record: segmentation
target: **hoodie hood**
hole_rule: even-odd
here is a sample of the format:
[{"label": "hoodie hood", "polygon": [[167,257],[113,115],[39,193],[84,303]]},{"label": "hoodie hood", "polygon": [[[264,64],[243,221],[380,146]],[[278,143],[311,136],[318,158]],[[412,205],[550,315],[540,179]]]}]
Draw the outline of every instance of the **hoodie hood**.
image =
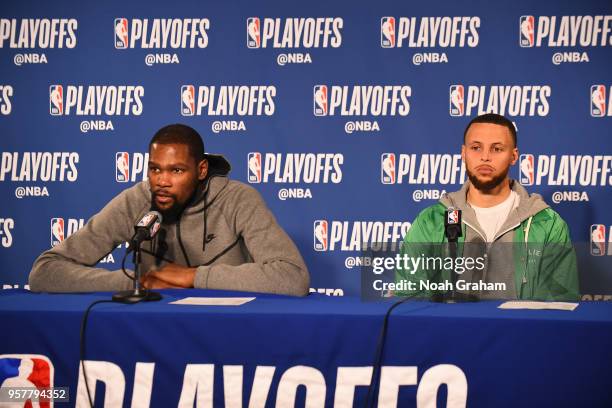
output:
[{"label": "hoodie hood", "polygon": [[[510,188],[518,195],[519,201],[518,207],[513,210],[509,216],[509,220],[520,223],[528,218],[549,207],[543,199],[541,195],[535,193],[529,194],[526,189],[515,180],[510,179]],[[461,209],[465,211],[473,212],[467,201],[467,191],[471,184],[468,179],[459,191],[444,194],[439,201],[446,207],[453,207]]]},{"label": "hoodie hood", "polygon": [[209,160],[208,161],[209,167],[208,173],[209,177],[214,175],[218,175],[227,176],[231,170],[231,165],[224,156],[215,154],[205,154],[205,159]]},{"label": "hoodie hood", "polygon": [[185,208],[183,214],[191,214],[200,212],[210,205],[227,185],[229,181],[228,175],[231,169],[231,165],[224,156],[220,155],[206,154],[205,157],[209,163],[209,167],[207,177],[198,186],[190,203]]},{"label": "hoodie hood", "polygon": [[231,168],[229,163],[222,155],[216,155],[206,154],[205,157],[209,162],[208,173],[205,179],[198,185],[194,194],[190,201],[185,207],[176,222],[176,237],[186,262],[189,267],[191,265],[190,259],[185,251],[181,235],[181,224],[188,224],[193,223],[191,220],[203,217],[203,233],[201,239],[202,251],[205,252],[208,235],[208,217],[209,209],[226,188],[230,182],[227,176]]}]

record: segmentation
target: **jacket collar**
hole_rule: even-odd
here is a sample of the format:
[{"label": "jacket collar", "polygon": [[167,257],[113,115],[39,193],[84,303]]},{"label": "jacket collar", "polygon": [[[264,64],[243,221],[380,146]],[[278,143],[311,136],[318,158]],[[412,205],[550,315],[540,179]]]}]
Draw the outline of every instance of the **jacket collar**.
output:
[{"label": "jacket collar", "polygon": [[209,170],[206,179],[199,184],[189,205],[184,209],[183,214],[186,214],[199,212],[212,203],[229,182],[228,174],[231,169],[229,162],[222,155],[214,155],[208,154],[207,157],[209,161]]},{"label": "jacket collar", "polygon": [[[519,224],[530,217],[549,207],[538,193],[529,194],[526,189],[515,180],[511,179],[510,184],[511,190],[518,195],[518,206],[511,211],[506,221],[499,231],[501,231]],[[454,207],[462,210],[462,217],[465,222],[475,227],[479,227],[475,213],[472,207],[467,203],[467,192],[471,185],[468,179],[459,191],[448,193],[443,195],[440,201],[445,207]],[[484,233],[478,228],[479,232]]]}]

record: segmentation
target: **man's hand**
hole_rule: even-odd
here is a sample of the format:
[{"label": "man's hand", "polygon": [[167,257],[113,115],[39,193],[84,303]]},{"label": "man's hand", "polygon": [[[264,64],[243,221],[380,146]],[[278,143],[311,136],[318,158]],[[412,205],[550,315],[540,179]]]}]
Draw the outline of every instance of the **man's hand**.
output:
[{"label": "man's hand", "polygon": [[191,268],[179,265],[173,263],[169,263],[160,269],[147,273],[142,279],[142,283],[146,288],[151,289],[176,288],[192,288],[194,284],[194,280],[196,268]]}]

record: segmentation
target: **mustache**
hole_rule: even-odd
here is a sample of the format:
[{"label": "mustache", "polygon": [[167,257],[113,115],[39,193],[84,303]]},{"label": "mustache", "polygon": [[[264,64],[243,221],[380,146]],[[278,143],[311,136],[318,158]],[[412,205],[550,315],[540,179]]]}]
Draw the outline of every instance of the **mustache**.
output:
[{"label": "mustache", "polygon": [[151,192],[154,197],[157,196],[171,197],[176,198],[176,195],[172,193],[167,190],[163,189],[157,189],[155,190],[151,190]]}]

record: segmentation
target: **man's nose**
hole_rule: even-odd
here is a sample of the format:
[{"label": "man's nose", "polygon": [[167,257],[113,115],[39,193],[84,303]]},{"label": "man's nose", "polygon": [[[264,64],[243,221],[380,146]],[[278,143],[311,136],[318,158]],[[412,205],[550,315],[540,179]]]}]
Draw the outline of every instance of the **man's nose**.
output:
[{"label": "man's nose", "polygon": [[160,187],[167,187],[171,186],[171,179],[168,173],[164,172],[162,172],[158,175],[157,179],[157,183],[156,184]]},{"label": "man's nose", "polygon": [[481,160],[484,161],[490,161],[490,151],[487,149],[483,149],[481,156]]}]

